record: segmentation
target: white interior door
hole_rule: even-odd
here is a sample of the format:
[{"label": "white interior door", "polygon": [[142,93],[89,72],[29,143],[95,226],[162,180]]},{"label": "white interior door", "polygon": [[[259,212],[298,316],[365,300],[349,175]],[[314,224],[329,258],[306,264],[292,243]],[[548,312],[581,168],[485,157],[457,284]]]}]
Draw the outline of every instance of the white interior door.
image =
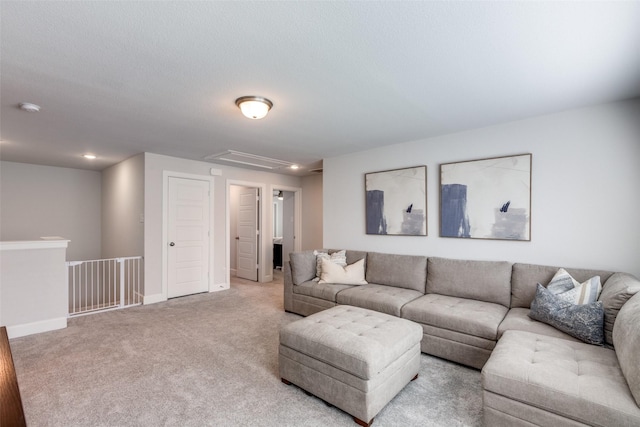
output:
[{"label": "white interior door", "polygon": [[209,262],[210,188],[210,182],[199,180],[169,177],[168,182],[168,253],[168,298],[175,297],[208,291],[209,271]]},{"label": "white interior door", "polygon": [[258,240],[259,236],[258,223],[258,188],[244,188],[240,190],[238,200],[237,224],[236,237],[237,242],[236,249],[236,273],[237,277],[254,281],[258,281]]}]

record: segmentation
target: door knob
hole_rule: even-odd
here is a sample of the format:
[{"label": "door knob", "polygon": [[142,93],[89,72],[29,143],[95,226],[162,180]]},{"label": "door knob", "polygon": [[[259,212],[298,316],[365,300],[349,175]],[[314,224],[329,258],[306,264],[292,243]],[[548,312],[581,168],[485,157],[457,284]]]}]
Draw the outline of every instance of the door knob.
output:
[{"label": "door knob", "polygon": [[169,246],[170,245],[171,246],[175,246],[175,243],[174,242],[170,242]]}]

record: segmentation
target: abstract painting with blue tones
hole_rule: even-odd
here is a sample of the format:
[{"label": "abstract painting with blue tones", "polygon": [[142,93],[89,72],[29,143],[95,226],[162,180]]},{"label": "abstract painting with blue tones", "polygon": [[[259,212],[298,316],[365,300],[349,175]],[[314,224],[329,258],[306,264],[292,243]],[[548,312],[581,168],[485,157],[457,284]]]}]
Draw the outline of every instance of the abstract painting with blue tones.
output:
[{"label": "abstract painting with blue tones", "polygon": [[515,240],[530,241],[531,183],[532,154],[517,155],[444,164],[440,165],[440,177],[441,185],[440,236],[447,237]]},{"label": "abstract painting with blue tones", "polygon": [[366,210],[366,233],[380,235],[396,235],[427,236],[426,208],[427,204],[426,191],[426,166],[415,167],[370,173],[365,174]]}]

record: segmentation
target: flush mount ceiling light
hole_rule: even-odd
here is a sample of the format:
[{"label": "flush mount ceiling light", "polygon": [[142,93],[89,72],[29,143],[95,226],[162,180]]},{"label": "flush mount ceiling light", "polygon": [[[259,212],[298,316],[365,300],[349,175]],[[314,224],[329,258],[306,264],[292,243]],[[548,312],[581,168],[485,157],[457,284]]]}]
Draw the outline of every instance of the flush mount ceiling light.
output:
[{"label": "flush mount ceiling light", "polygon": [[39,112],[41,108],[41,107],[35,104],[31,103],[24,102],[19,104],[20,109],[27,112]]},{"label": "flush mount ceiling light", "polygon": [[253,119],[260,119],[266,116],[269,111],[273,106],[273,103],[269,100],[265,98],[256,96],[244,96],[236,99],[235,103],[240,109],[243,115],[248,118]]},{"label": "flush mount ceiling light", "polygon": [[92,159],[96,159],[96,156],[92,154],[84,154],[83,157],[87,159],[94,160]]}]

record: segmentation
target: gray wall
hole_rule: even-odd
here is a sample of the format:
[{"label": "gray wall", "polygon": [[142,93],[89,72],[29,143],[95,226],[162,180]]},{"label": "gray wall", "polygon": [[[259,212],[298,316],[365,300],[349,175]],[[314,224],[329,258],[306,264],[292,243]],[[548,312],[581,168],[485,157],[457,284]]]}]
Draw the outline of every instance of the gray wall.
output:
[{"label": "gray wall", "polygon": [[0,319],[0,325],[7,326],[9,338],[17,337],[66,327],[68,308],[68,288],[65,262],[66,243],[58,241],[27,243],[19,249],[10,249],[10,244],[0,244]]},{"label": "gray wall", "polygon": [[101,172],[9,162],[2,161],[0,165],[0,240],[6,241],[19,240],[38,240],[43,236],[60,236],[70,240],[66,255],[67,260],[77,260],[100,259],[101,252]]},{"label": "gray wall", "polygon": [[109,258],[144,255],[144,154],[140,154],[106,169],[102,171],[102,258]]},{"label": "gray wall", "polygon": [[310,250],[324,247],[323,242],[323,175],[317,174],[303,177],[302,182],[303,201],[302,206],[302,235],[301,250]]},{"label": "gray wall", "polygon": [[[640,222],[637,217],[640,210],[640,99],[632,101],[596,106],[454,134],[385,147],[324,160],[324,246],[406,254],[421,254],[454,258],[500,260],[562,266],[625,271],[640,277]],[[533,153],[532,183],[531,242],[439,238],[439,164],[522,153]],[[365,235],[365,223],[364,173],[414,166],[427,164],[428,237]]]}]

